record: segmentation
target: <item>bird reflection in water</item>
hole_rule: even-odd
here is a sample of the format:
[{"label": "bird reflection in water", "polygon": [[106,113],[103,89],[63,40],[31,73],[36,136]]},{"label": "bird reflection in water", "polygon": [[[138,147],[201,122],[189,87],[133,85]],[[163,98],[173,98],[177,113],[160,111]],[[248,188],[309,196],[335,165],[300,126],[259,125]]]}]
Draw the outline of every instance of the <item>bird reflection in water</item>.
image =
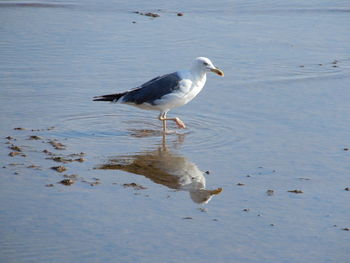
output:
[{"label": "bird reflection in water", "polygon": [[[103,169],[120,170],[144,176],[156,183],[164,185],[171,189],[188,191],[192,200],[196,203],[208,203],[213,195],[217,195],[222,192],[222,188],[211,190],[206,189],[206,180],[203,172],[192,162],[185,157],[173,152],[167,147],[165,135],[162,142],[155,150],[145,151],[131,155],[127,155],[111,157],[106,164],[96,167],[99,169]],[[143,130],[141,131],[133,131],[132,135],[136,137],[146,137],[150,135],[147,131]],[[186,134],[176,134],[177,138],[176,146],[182,143]]]}]

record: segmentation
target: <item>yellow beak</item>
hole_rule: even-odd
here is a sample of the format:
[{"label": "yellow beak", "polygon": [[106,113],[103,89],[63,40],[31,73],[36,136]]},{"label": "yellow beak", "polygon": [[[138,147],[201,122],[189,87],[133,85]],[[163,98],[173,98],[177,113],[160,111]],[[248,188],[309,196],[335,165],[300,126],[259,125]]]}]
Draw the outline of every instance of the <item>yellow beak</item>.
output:
[{"label": "yellow beak", "polygon": [[221,193],[223,189],[221,188],[220,188],[213,190],[209,190],[209,193],[212,195],[217,195]]},{"label": "yellow beak", "polygon": [[224,72],[217,68],[209,70],[217,74],[218,74],[218,75],[223,77],[224,76]]}]

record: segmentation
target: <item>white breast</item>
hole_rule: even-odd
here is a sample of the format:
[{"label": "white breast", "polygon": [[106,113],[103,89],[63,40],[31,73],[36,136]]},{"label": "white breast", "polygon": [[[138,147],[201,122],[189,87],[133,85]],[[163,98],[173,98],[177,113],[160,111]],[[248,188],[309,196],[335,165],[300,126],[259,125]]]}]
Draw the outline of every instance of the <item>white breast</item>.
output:
[{"label": "white breast", "polygon": [[154,101],[158,109],[163,111],[172,109],[173,108],[181,106],[188,103],[190,101],[201,91],[206,81],[206,77],[205,73],[201,78],[196,78],[188,71],[183,71],[178,73],[182,79],[179,84],[180,88],[176,91],[170,94],[163,96],[160,100]]}]

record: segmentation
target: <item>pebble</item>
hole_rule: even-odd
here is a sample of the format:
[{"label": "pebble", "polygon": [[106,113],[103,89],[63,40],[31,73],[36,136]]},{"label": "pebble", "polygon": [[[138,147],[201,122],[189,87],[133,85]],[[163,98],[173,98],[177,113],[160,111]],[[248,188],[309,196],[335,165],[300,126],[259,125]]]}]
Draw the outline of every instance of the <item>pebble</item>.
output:
[{"label": "pebble", "polygon": [[68,185],[67,186],[74,184],[75,181],[71,179],[64,179],[59,182],[60,183],[64,185]]},{"label": "pebble", "polygon": [[55,166],[50,168],[56,171],[61,173],[62,172],[66,171],[68,169],[66,167],[62,166]]},{"label": "pebble", "polygon": [[42,139],[42,138],[36,135],[31,135],[31,137],[30,135],[28,139],[31,140],[38,140]]},{"label": "pebble", "polygon": [[13,157],[17,155],[21,154],[21,152],[15,151],[12,152],[11,153],[10,151],[9,156]]},{"label": "pebble", "polygon": [[156,13],[149,12],[145,13],[137,11],[134,12],[134,13],[145,16],[154,17],[152,18],[160,17],[160,15]]},{"label": "pebble", "polygon": [[269,189],[269,190],[266,191],[267,195],[270,196],[274,195],[274,190]]},{"label": "pebble", "polygon": [[52,145],[55,149],[60,150],[65,150],[66,148],[66,146],[64,144],[57,142],[53,140],[49,140],[48,143]]},{"label": "pebble", "polygon": [[8,147],[8,148],[14,151],[21,152],[22,152],[22,149],[20,147],[13,145],[11,146]]},{"label": "pebble", "polygon": [[303,191],[295,189],[296,190],[289,190],[288,192],[299,194],[303,193]]}]

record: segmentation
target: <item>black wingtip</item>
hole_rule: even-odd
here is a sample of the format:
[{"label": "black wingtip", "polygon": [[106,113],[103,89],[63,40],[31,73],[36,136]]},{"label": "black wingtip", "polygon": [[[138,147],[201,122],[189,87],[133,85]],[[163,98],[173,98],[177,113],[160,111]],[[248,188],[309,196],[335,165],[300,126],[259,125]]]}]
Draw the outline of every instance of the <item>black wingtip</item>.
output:
[{"label": "black wingtip", "polygon": [[113,94],[97,96],[93,97],[93,101],[104,101],[117,102],[122,96],[126,94],[127,93],[116,93],[118,94]]}]

